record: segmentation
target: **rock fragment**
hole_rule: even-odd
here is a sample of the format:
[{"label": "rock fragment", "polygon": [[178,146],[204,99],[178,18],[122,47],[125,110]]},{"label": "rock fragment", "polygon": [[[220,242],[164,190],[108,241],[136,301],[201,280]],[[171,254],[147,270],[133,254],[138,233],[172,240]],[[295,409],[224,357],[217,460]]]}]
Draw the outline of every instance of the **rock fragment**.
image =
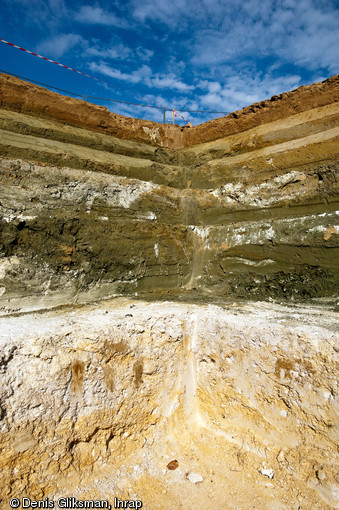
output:
[{"label": "rock fragment", "polygon": [[201,475],[194,472],[190,472],[186,474],[186,478],[192,483],[197,484],[195,483],[200,483],[203,481],[203,477]]},{"label": "rock fragment", "polygon": [[273,469],[263,469],[265,468],[259,470],[259,471],[262,475],[266,476],[271,479],[273,479],[275,473]]},{"label": "rock fragment", "polygon": [[170,470],[174,470],[178,468],[179,464],[177,460],[173,460],[169,462],[166,467]]}]

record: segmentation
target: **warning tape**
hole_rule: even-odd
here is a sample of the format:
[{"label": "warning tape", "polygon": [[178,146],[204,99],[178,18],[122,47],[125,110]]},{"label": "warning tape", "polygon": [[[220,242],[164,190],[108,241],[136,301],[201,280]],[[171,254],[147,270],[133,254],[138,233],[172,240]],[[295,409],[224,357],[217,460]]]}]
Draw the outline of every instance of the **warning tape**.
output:
[{"label": "warning tape", "polygon": [[178,115],[179,115],[182,119],[188,123],[190,122],[186,119],[174,109],[172,109],[173,112],[176,118]]},{"label": "warning tape", "polygon": [[4,40],[0,38],[0,42],[2,42],[8,45],[16,48],[20,50],[28,53],[37,57],[55,64],[61,67],[63,67],[77,73],[95,80],[104,83],[108,85],[110,85],[110,84],[104,81],[74,69],[65,65],[52,60],[38,54],[9,42]]},{"label": "warning tape", "polygon": [[[0,38],[0,42],[1,42],[10,46],[37,57],[49,62],[53,63],[59,66],[67,69],[72,71],[76,73],[92,79],[105,84],[111,87],[118,89],[119,88],[105,81],[84,73],[74,69],[70,67],[55,61],[31,51],[26,49]],[[154,102],[150,102],[162,107],[168,110],[168,107]],[[178,114],[182,119],[189,123],[189,121],[185,119],[182,115]],[[176,117],[178,112],[173,109]],[[119,89],[125,92],[130,93],[124,89]],[[141,97],[140,99],[146,99]],[[133,96],[136,97],[138,96]]]}]

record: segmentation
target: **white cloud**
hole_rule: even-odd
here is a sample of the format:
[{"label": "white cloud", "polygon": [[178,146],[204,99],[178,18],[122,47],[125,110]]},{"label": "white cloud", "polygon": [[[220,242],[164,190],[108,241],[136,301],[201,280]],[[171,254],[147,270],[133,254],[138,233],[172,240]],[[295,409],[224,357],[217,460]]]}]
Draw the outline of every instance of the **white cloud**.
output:
[{"label": "white cloud", "polygon": [[122,44],[119,44],[114,46],[110,46],[106,48],[99,48],[95,46],[88,47],[86,51],[86,55],[93,57],[108,58],[118,60],[125,60],[133,55],[133,51],[128,47]]},{"label": "white cloud", "polygon": [[140,68],[129,73],[125,73],[111,67],[104,62],[98,63],[92,62],[89,67],[94,71],[96,71],[115,79],[132,83],[132,84],[139,83],[144,80],[147,81],[151,75],[151,69],[146,65],[144,65]]},{"label": "white cloud", "polygon": [[185,0],[145,0],[141,3],[140,0],[133,0],[132,4],[134,8],[134,16],[138,19],[143,22],[148,18],[153,20],[157,20],[170,26],[171,26],[177,23],[178,16],[186,14],[187,7],[189,10],[190,8]]},{"label": "white cloud", "polygon": [[144,61],[148,61],[153,57],[154,53],[154,51],[148,49],[140,46],[136,49],[136,55],[140,60]]},{"label": "white cloud", "polygon": [[84,43],[84,39],[78,34],[70,33],[68,34],[59,34],[48,39],[44,41],[37,46],[37,52],[42,54],[44,56],[58,58],[62,56],[70,50],[79,44]]},{"label": "white cloud", "polygon": [[151,88],[168,89],[183,92],[187,92],[192,90],[196,87],[189,85],[181,81],[173,74],[153,74],[150,66],[144,65],[138,69],[128,73],[113,68],[102,62],[98,64],[94,62],[91,62],[90,67],[93,71],[97,71],[110,77],[116,79],[132,83],[141,83]]},{"label": "white cloud", "polygon": [[218,92],[221,90],[221,86],[219,82],[204,80],[200,81],[199,80],[198,87],[202,89],[206,89],[211,93]]},{"label": "white cloud", "polygon": [[330,72],[334,72],[338,69],[339,61],[338,29],[339,21],[339,12],[331,6],[331,2],[320,4],[312,0],[299,0],[295,2],[282,1],[278,3],[267,0],[248,0],[238,4],[233,20],[225,16],[222,29],[209,27],[196,33],[192,63],[196,65],[203,65],[207,66],[230,62],[234,63],[247,58],[256,59],[270,56],[281,59],[284,63],[290,63],[311,70],[319,68],[328,68]]},{"label": "white cloud", "polygon": [[144,22],[148,20],[165,24],[173,31],[180,32],[187,30],[191,35],[185,47],[189,53],[193,50],[192,65],[209,67],[228,62],[234,63],[245,58],[257,59],[269,56],[280,59],[284,62],[300,66],[310,71],[322,68],[328,69],[331,74],[339,71],[339,51],[338,36],[339,16],[338,5],[335,0],[277,0],[235,0],[231,2],[223,0],[195,0],[194,6],[185,0],[132,0],[133,14],[139,20]]},{"label": "white cloud", "polygon": [[108,11],[104,11],[100,6],[83,5],[78,12],[74,13],[74,19],[79,22],[89,24],[94,24],[105,25],[109,26],[124,27],[128,24],[122,19],[117,17],[114,13]]},{"label": "white cloud", "polygon": [[175,90],[183,92],[187,92],[192,90],[195,88],[193,85],[189,85],[183,82],[176,78],[175,74],[163,75],[159,74],[151,78],[149,82],[149,86],[162,89],[168,89]]},{"label": "white cloud", "polygon": [[102,59],[122,60],[126,61],[129,60],[131,61],[146,62],[150,61],[154,54],[154,51],[138,46],[135,50],[121,43],[114,43],[114,38],[112,42],[104,46],[97,40],[92,40],[90,46],[89,43],[84,55],[91,57],[98,57]]},{"label": "white cloud", "polygon": [[292,55],[293,60],[296,64],[309,69],[314,70],[320,67],[328,69],[331,73],[335,73],[339,71],[339,48],[338,39],[339,11],[330,9],[322,9],[313,5],[310,0],[301,0],[297,3],[298,7],[295,11],[295,19],[286,44],[282,44],[277,50],[277,54],[285,60],[290,60]]},{"label": "white cloud", "polygon": [[198,83],[198,87],[203,90],[207,90],[207,93],[200,96],[201,109],[211,109],[219,111],[229,112],[237,110],[256,102],[269,98],[284,91],[288,91],[299,86],[301,78],[297,75],[282,76],[278,78],[274,78],[270,75],[254,76],[248,71],[245,72],[231,76],[227,79],[223,85],[217,82],[202,81]]}]

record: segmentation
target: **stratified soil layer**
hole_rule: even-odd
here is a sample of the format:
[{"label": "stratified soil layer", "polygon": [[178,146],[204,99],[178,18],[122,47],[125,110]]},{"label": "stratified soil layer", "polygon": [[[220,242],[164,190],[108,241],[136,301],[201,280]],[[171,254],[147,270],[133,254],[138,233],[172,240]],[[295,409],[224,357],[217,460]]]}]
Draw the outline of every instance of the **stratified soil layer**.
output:
[{"label": "stratified soil layer", "polygon": [[[287,93],[218,120],[193,128],[168,127],[180,134],[182,145],[196,143],[189,148],[175,150],[164,147],[165,132],[163,126],[117,116],[102,108],[59,95],[4,75],[1,80],[0,141],[1,154],[2,278],[1,304],[5,311],[55,306],[69,301],[82,302],[120,294],[212,300],[240,298],[288,300],[335,299],[339,280],[338,255],[338,158],[339,120],[338,77]],[[219,139],[210,142],[208,132]],[[100,119],[105,119],[105,127],[100,126]]]},{"label": "stratified soil layer", "polygon": [[5,75],[0,75],[0,313],[1,317],[0,396],[0,500],[5,509],[13,497],[50,502],[57,508],[58,498],[73,497],[79,500],[107,500],[114,509],[114,498],[142,501],[146,509],[269,510],[328,510],[339,507],[338,466],[338,344],[337,321],[339,270],[338,173],[339,149],[339,76],[289,92],[194,128],[169,126],[118,116],[104,108],[62,96]]},{"label": "stratified soil layer", "polygon": [[185,131],[184,142],[184,146],[189,147],[196,144],[209,141],[216,140],[222,137],[246,131],[258,126],[290,117],[303,112],[328,105],[339,101],[339,74],[322,82],[300,87],[292,91],[273,96],[269,99],[253,104],[230,114],[225,117],[213,120]]},{"label": "stratified soil layer", "polygon": [[11,76],[0,73],[0,107],[45,118],[57,119],[68,124],[79,126],[121,138],[142,142],[158,144],[176,149],[214,140],[233,134],[245,131],[254,127],[301,113],[311,109],[328,105],[339,101],[339,75],[334,76],[322,82],[299,88],[293,91],[274,96],[270,99],[256,103],[230,114],[223,118],[214,120],[192,128],[180,128],[143,120],[128,118],[109,112],[107,108],[68,97],[61,96],[46,89],[31,84]]}]

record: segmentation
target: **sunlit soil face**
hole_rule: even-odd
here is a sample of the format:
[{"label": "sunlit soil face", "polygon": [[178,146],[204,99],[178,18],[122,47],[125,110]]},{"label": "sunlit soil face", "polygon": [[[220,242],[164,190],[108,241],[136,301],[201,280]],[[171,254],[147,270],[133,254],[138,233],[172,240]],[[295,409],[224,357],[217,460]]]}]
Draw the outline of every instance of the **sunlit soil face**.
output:
[{"label": "sunlit soil face", "polygon": [[338,501],[336,489],[337,387],[338,335],[335,331],[335,313],[323,308],[297,306],[291,307],[252,302],[221,306],[120,300],[95,305],[4,318],[2,334],[1,434],[2,448],[2,499],[5,503],[12,497],[55,500],[68,496],[83,500],[109,500],[113,508],[115,500],[142,501],[146,509],[195,508],[202,504],[206,508],[290,509],[297,505],[310,510],[335,508]]},{"label": "sunlit soil face", "polygon": [[257,510],[326,510],[338,508],[338,346],[337,317],[339,205],[338,196],[339,77],[282,94],[201,126],[183,129],[114,115],[102,107],[58,95],[0,73],[1,102],[0,117],[0,305],[1,327],[0,382],[0,497],[3,508],[19,504],[19,508],[136,508],[158,509]]}]

